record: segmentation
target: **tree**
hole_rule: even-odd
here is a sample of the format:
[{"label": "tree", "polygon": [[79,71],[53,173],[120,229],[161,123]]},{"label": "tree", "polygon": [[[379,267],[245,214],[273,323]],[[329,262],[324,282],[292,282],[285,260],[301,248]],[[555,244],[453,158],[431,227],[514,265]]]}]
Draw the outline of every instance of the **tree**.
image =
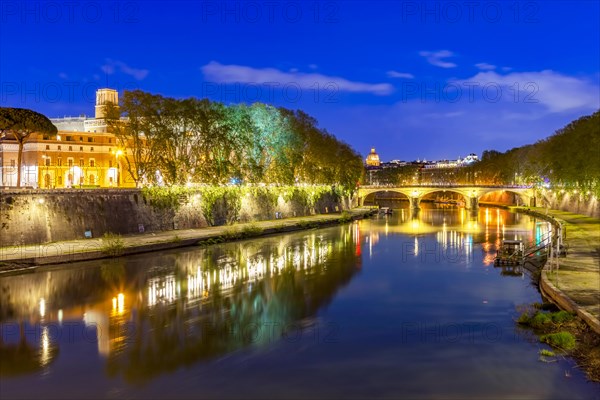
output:
[{"label": "tree", "polygon": [[21,186],[21,174],[22,154],[24,145],[29,139],[34,132],[54,136],[57,134],[57,129],[47,117],[32,110],[19,108],[10,108],[0,107],[0,131],[3,136],[10,134],[17,140],[19,146],[18,150],[17,165],[18,169],[17,174],[17,187]]}]

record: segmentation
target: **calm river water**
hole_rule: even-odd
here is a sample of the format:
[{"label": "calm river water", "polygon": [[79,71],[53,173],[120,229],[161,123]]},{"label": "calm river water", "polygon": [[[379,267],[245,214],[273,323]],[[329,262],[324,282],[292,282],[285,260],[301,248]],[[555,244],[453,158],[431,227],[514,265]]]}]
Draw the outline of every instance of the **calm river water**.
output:
[{"label": "calm river water", "polygon": [[500,210],[481,208],[476,216],[458,208],[423,209],[416,219],[403,209],[391,216],[374,218],[340,226],[213,246],[198,247],[124,258],[51,267],[35,273],[0,278],[0,398],[293,398],[598,398],[600,385],[587,382],[572,360],[542,363],[537,352],[544,347],[531,334],[516,327],[517,306],[542,300],[527,271],[494,268],[493,257],[501,238],[520,238],[529,243],[540,241],[549,228],[546,223]]}]

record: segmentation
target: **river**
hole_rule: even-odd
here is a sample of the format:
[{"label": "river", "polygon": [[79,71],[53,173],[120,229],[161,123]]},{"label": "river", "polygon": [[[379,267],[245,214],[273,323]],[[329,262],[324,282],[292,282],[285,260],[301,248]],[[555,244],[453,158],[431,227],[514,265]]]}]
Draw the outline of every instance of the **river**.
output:
[{"label": "river", "polygon": [[46,267],[37,272],[0,278],[0,397],[5,398],[460,398],[598,398],[600,385],[588,382],[572,360],[560,358],[555,363],[540,362],[538,351],[545,347],[530,333],[514,324],[521,305],[542,301],[527,269],[494,267],[492,258],[501,239],[521,239],[530,244],[542,240],[549,230],[548,223],[500,209],[482,208],[475,214],[454,207],[437,208],[426,204],[417,216],[406,210],[345,225],[217,245],[195,247],[107,260]]}]

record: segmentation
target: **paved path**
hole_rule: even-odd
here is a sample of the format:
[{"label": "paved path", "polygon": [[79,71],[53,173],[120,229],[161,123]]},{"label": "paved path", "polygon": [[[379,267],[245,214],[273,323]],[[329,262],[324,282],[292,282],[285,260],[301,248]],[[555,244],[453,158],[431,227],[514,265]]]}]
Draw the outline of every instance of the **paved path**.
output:
[{"label": "paved path", "polygon": [[[567,309],[571,307],[600,334],[600,219],[563,211],[532,207],[530,210],[540,214],[551,216],[563,224],[566,234],[567,255],[558,259],[559,261],[558,270],[547,265],[543,272],[541,285],[545,291],[557,292],[558,297],[562,296],[567,298],[561,306]],[[519,207],[519,210],[524,211],[530,208]],[[560,298],[555,299],[560,303]]]},{"label": "paved path", "polygon": [[[336,213],[265,221],[259,221],[251,223],[212,227],[197,229],[178,230],[132,235],[122,236],[123,246],[123,255],[133,254],[150,251],[161,250],[192,245],[200,241],[225,235],[234,231],[240,232],[247,226],[259,227],[266,234],[281,232],[287,232],[314,226],[334,223],[340,220],[341,214]],[[93,238],[49,243],[45,244],[7,247],[0,248],[0,272],[11,272],[24,270],[38,265],[87,260],[108,257],[103,249],[105,245],[102,238]],[[371,211],[366,208],[359,208],[348,211],[353,219],[361,218]]]}]

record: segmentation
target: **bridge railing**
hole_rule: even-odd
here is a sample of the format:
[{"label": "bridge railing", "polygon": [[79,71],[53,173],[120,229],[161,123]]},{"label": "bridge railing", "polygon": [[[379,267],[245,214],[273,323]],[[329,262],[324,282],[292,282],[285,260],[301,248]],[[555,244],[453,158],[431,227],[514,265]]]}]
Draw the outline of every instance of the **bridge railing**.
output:
[{"label": "bridge railing", "polygon": [[464,184],[422,184],[400,185],[389,184],[385,185],[363,185],[358,188],[372,189],[385,188],[410,188],[414,187],[437,188],[475,188],[479,187],[484,188],[512,189],[530,189],[534,187],[533,185],[486,185]]}]

